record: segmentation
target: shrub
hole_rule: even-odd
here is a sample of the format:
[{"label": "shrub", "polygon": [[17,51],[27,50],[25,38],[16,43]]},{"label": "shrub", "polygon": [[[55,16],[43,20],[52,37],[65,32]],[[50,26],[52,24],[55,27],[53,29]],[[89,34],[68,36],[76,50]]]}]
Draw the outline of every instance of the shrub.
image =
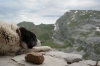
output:
[{"label": "shrub", "polygon": [[96,36],[100,36],[100,32],[96,31],[95,34]]},{"label": "shrub", "polygon": [[72,45],[69,41],[65,41],[64,44],[65,45],[61,47],[63,48],[72,47]]},{"label": "shrub", "polygon": [[89,55],[90,54],[85,53],[87,54],[85,54],[81,57],[84,59],[88,59]]},{"label": "shrub", "polygon": [[77,51],[80,51],[85,49],[81,46],[77,48]]}]

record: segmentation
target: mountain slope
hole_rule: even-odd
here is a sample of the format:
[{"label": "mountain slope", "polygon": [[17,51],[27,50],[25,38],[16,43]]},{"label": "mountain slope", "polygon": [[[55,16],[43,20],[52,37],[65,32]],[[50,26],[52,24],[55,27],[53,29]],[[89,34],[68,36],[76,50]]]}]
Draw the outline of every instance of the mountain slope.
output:
[{"label": "mountain slope", "polygon": [[99,45],[100,41],[100,32],[96,30],[100,30],[98,29],[100,26],[100,11],[92,10],[71,10],[69,11],[68,11],[56,21],[55,28],[55,33],[53,35],[54,38],[59,40],[62,41],[67,41],[69,42],[74,46],[78,47],[77,51],[78,50],[83,50],[88,53],[86,54],[88,55],[92,55],[90,56],[91,58],[95,57],[93,55],[97,55],[96,57],[97,59],[99,55],[100,57],[100,50],[97,49],[100,49],[100,43]]}]

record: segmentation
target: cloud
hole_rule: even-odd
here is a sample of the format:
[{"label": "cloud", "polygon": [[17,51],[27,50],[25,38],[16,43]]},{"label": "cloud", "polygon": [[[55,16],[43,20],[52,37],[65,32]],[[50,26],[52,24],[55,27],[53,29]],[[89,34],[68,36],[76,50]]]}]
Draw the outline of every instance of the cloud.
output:
[{"label": "cloud", "polygon": [[44,23],[46,24],[50,23],[48,24],[52,23],[54,24],[58,18],[64,14],[67,10],[100,10],[99,5],[100,7],[100,0],[52,0],[54,1],[50,0],[8,0],[10,1],[4,0],[0,0],[0,19],[2,19],[8,21],[15,22],[17,23],[23,21],[30,21],[35,23],[36,24]]}]

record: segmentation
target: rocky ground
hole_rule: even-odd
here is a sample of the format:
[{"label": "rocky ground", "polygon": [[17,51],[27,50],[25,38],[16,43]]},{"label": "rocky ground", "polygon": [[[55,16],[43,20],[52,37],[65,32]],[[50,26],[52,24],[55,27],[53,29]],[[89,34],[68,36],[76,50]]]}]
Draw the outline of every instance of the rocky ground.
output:
[{"label": "rocky ground", "polygon": [[[19,55],[14,57],[10,56],[6,56],[0,57],[0,66],[92,66],[96,64],[96,62],[91,60],[82,60],[82,56],[77,54],[67,53],[62,52],[58,51],[49,51],[51,52],[46,52],[44,56],[45,60],[44,60],[43,64],[37,65],[33,63],[26,62],[25,59],[25,54]],[[99,61],[98,66],[100,66],[100,62]]]}]

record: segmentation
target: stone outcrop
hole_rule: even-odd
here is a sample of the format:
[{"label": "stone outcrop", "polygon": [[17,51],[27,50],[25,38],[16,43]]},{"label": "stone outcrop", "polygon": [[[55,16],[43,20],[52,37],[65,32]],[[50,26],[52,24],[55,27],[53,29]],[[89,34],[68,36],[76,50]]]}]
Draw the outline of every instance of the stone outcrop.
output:
[{"label": "stone outcrop", "polygon": [[[92,66],[96,64],[96,61],[88,60],[82,60],[82,56],[77,54],[67,53],[66,53],[59,51],[49,51],[51,52],[47,52],[44,54],[44,58],[45,58],[43,63],[38,65],[38,64],[27,62],[24,57],[25,57],[25,54],[16,56],[15,57],[3,56],[5,57],[0,57],[0,66]],[[98,63],[98,66],[100,66],[100,60]],[[71,64],[68,64],[69,60]]]},{"label": "stone outcrop", "polygon": [[[85,51],[85,54],[89,54],[87,58],[90,59],[100,60],[100,51],[97,49],[100,49],[100,11],[96,10],[69,10],[56,21],[55,26],[53,37],[54,40],[58,40],[60,42],[61,40],[64,44],[65,41],[65,44],[69,44],[68,43],[74,47],[72,48],[78,48],[75,50],[69,52],[75,52],[83,50]],[[64,50],[67,51],[69,50]]]}]

